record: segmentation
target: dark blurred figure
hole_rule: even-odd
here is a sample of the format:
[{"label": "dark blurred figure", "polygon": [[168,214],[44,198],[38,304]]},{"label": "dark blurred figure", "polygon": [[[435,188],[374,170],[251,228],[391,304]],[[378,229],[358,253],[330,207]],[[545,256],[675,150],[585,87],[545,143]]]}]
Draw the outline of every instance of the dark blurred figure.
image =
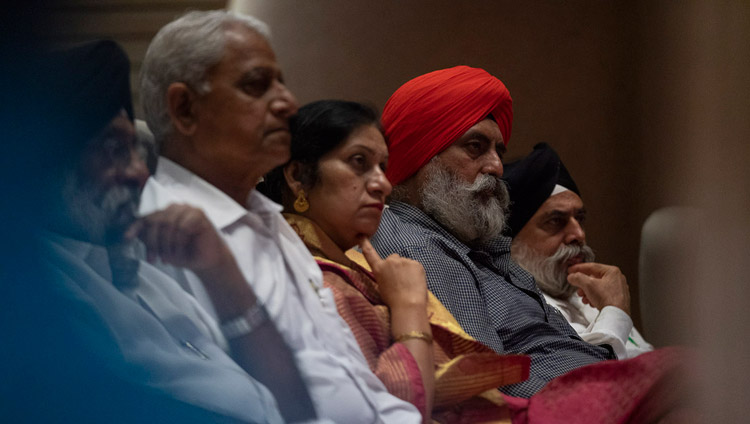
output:
[{"label": "dark blurred figure", "polygon": [[[9,422],[283,422],[272,394],[229,357],[215,332],[223,331],[177,283],[136,257],[144,244],[149,256],[159,255],[165,261],[190,268],[206,282],[225,316],[253,316],[242,328],[233,328],[232,354],[251,359],[262,339],[263,349],[276,355],[271,365],[297,373],[290,353],[242,277],[232,255],[199,209],[176,205],[142,218],[136,217],[140,191],[149,174],[137,150],[129,85],[129,64],[123,50],[113,42],[104,41],[85,44],[66,51],[49,52],[39,43],[3,78],[4,88],[17,89],[19,112],[6,121],[11,164],[3,169],[3,187],[15,203],[3,207],[2,299],[3,333],[0,421]],[[289,385],[303,384],[296,378]],[[19,45],[10,48],[19,53]]]}]

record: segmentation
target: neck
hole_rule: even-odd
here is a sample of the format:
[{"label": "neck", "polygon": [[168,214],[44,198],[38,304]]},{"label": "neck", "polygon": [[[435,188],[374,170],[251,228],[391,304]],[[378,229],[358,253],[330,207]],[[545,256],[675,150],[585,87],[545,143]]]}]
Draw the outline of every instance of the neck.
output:
[{"label": "neck", "polygon": [[210,157],[205,157],[191,147],[193,145],[187,140],[176,140],[168,143],[163,143],[160,154],[176,163],[200,177],[220,190],[244,207],[250,192],[254,189],[262,174],[250,172],[246,172],[236,175],[223,167]]},{"label": "neck", "polygon": [[284,216],[294,229],[314,256],[320,256],[338,263],[344,264],[348,264],[350,260],[345,253],[354,246],[343,248],[329,237],[329,235],[319,226],[312,220],[296,213],[285,213]]}]

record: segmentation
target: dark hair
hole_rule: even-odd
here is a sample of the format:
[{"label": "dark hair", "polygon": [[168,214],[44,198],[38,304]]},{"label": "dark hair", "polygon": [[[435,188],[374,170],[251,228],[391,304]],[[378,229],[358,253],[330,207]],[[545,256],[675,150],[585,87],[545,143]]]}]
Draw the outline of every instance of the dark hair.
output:
[{"label": "dark hair", "polygon": [[[356,102],[339,100],[322,100],[307,104],[299,109],[297,114],[290,119],[290,130],[292,135],[290,161],[299,161],[302,165],[299,179],[306,188],[314,186],[317,180],[318,162],[322,156],[333,150],[348,139],[355,131],[363,126],[371,125],[381,130],[377,112],[370,106]],[[264,182],[258,186],[259,191],[275,201],[283,204],[283,195],[291,195],[283,174],[283,169],[289,162],[268,173]]]}]

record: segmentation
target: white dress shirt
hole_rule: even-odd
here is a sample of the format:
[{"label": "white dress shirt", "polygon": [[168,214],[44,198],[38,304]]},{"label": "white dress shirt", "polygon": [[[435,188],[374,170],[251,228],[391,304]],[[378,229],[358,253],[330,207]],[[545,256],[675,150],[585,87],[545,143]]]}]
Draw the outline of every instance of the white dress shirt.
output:
[{"label": "white dress shirt", "polygon": [[112,282],[108,252],[102,247],[49,233],[45,235],[42,255],[60,294],[60,299],[72,304],[64,311],[74,317],[82,317],[74,330],[96,350],[96,341],[107,340],[106,346],[115,346],[115,351],[108,354],[102,353],[101,363],[112,369],[122,370],[120,377],[139,386],[154,388],[183,402],[244,421],[255,423],[283,423],[271,392],[252,378],[206,335],[211,318],[198,303],[166,275],[143,261],[132,283],[119,289]]},{"label": "white dress shirt", "polygon": [[[224,193],[191,172],[164,157],[160,157],[155,175],[150,178],[142,194],[141,213],[145,214],[165,208],[174,203],[189,204],[201,208],[220,233],[232,251],[244,275],[295,355],[301,374],[307,385],[318,415],[338,423],[420,423],[421,415],[414,406],[391,395],[382,383],[371,371],[350,329],[337,312],[331,291],[323,287],[321,271],[305,246],[281,215],[281,207],[256,191],[251,192],[245,208]],[[188,270],[164,267],[188,291],[194,294],[197,300],[216,316],[210,301],[197,277]]]},{"label": "white dress shirt", "polygon": [[606,344],[611,345],[619,359],[625,359],[634,357],[642,353],[654,350],[653,346],[646,342],[634,326],[631,317],[621,309],[613,306],[605,306],[601,311],[582,302],[582,298],[575,292],[566,300],[556,299],[543,292],[546,302],[557,308],[584,341],[597,345]]}]

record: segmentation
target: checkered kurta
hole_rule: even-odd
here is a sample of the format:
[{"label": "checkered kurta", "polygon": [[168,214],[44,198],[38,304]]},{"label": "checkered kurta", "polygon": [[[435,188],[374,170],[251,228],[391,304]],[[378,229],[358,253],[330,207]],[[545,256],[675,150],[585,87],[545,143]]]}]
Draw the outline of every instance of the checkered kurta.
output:
[{"label": "checkered kurta", "polygon": [[477,340],[499,353],[519,353],[531,356],[530,378],[524,382],[502,387],[501,391],[512,396],[529,397],[541,389],[548,381],[571,370],[606,359],[616,359],[609,347],[595,346],[582,341],[557,310],[547,305],[533,278],[509,258],[511,238],[501,237],[477,250],[467,247],[426,214],[417,208],[400,202],[394,202],[384,211],[378,232],[372,239],[372,244],[383,257],[393,253],[420,261],[425,268],[429,289],[455,317],[463,329]]}]

